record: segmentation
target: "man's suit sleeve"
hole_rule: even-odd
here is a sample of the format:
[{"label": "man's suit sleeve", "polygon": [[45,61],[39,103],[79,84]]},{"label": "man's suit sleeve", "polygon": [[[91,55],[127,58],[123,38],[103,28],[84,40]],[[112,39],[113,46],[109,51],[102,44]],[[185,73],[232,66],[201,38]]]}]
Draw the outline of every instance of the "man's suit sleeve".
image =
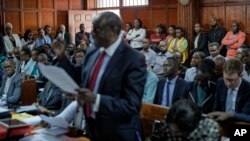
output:
[{"label": "man's suit sleeve", "polygon": [[130,63],[127,68],[122,81],[122,86],[115,86],[114,84],[114,87],[121,87],[121,93],[119,97],[113,97],[106,95],[101,95],[100,105],[98,114],[102,114],[110,116],[114,119],[125,120],[131,119],[131,117],[132,117],[139,114],[144,88],[144,87],[146,80],[146,68],[145,61],[144,57],[140,54],[135,54],[133,55],[138,55],[133,58],[130,59],[132,60]]},{"label": "man's suit sleeve", "polygon": [[7,102],[7,103],[16,104],[20,99],[21,94],[21,90],[22,78],[20,77],[15,78],[17,79],[13,88],[14,90],[13,89],[13,94],[12,95],[8,97]]},{"label": "man's suit sleeve", "polygon": [[220,94],[221,90],[220,91],[221,87],[220,82],[222,81],[218,80],[216,86],[216,91],[214,97],[214,101],[212,109],[212,111],[218,111],[219,101]]}]

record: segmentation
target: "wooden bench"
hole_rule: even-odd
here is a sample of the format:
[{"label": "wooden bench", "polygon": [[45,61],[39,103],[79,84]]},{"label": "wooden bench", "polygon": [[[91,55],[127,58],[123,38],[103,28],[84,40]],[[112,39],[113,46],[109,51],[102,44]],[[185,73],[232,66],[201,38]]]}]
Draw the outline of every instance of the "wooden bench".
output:
[{"label": "wooden bench", "polygon": [[164,120],[169,110],[169,108],[154,104],[142,103],[141,108],[140,114],[141,118],[143,131],[144,137],[147,137],[152,134],[152,132],[153,124],[154,120]]},{"label": "wooden bench", "polygon": [[35,79],[30,79],[28,80],[24,80],[22,83],[21,94],[21,98],[20,105],[30,105],[36,102],[37,101],[36,86]]}]

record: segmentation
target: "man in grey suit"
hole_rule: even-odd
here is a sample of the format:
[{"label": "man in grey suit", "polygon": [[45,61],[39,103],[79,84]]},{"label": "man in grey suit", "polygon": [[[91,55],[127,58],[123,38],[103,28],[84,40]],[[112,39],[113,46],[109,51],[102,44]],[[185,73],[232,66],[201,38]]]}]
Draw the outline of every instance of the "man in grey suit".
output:
[{"label": "man in grey suit", "polygon": [[17,105],[20,100],[21,92],[22,77],[21,76],[19,73],[16,73],[16,66],[14,61],[12,60],[6,60],[3,65],[3,69],[6,75],[4,76],[2,81],[2,85],[0,89],[1,100],[6,103],[9,108],[13,108],[16,104]]}]

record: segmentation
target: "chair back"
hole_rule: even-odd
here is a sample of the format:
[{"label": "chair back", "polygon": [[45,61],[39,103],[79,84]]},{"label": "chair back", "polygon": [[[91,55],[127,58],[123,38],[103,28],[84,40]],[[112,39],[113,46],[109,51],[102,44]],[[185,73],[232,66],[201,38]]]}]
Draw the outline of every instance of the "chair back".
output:
[{"label": "chair back", "polygon": [[21,95],[21,100],[20,105],[30,105],[36,102],[37,101],[36,86],[35,79],[28,79],[30,80],[25,80],[22,82]]}]

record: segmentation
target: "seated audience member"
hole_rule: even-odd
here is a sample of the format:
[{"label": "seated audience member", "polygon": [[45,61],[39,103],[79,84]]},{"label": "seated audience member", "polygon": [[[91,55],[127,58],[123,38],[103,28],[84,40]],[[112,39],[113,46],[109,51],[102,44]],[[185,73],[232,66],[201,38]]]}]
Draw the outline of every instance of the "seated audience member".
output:
[{"label": "seated audience member", "polygon": [[50,37],[46,36],[45,37],[45,33],[43,29],[42,28],[38,28],[37,32],[38,30],[38,36],[35,41],[36,47],[39,47],[44,45],[45,44],[51,44],[51,40]]},{"label": "seated audience member", "polygon": [[[38,56],[37,62],[45,65],[49,65],[49,63],[47,55],[44,53],[40,53]],[[38,86],[40,88],[44,88],[44,87],[48,80],[47,81],[47,77],[46,79],[39,71],[39,76],[37,80],[39,81]]]},{"label": "seated audience member", "polygon": [[227,59],[234,58],[236,54],[236,50],[241,46],[244,44],[246,38],[246,34],[244,32],[240,31],[240,29],[239,24],[238,24],[234,22],[233,24],[232,22],[232,31],[227,32],[226,36],[224,37],[222,41],[222,45],[225,45],[227,48],[227,53],[226,57],[229,58]]},{"label": "seated audience member", "polygon": [[13,50],[14,60],[14,61],[16,65],[16,72],[21,73],[21,71],[22,61],[20,56],[21,48],[16,48]]},{"label": "seated audience member", "polygon": [[189,93],[187,93],[184,97],[189,99],[193,101],[201,110],[204,113],[208,113],[212,111],[213,102],[213,98],[215,94],[216,88],[216,83],[210,81],[211,76],[212,78],[213,73],[212,73],[215,66],[215,64],[212,60],[208,59],[204,59],[201,64],[197,69],[197,73],[196,76],[195,81],[191,82],[190,84],[190,88]]},{"label": "seated audience member", "polygon": [[225,63],[226,62],[225,57],[221,56],[217,56],[214,58],[215,66],[213,73],[214,72],[213,78],[212,76],[211,81],[215,82],[216,83],[218,82],[216,81],[223,77],[223,67]]},{"label": "seated audience member", "polygon": [[152,71],[153,66],[154,66],[156,54],[150,47],[150,42],[149,38],[145,38],[143,41],[143,48],[140,52],[143,54],[144,54],[146,62],[147,68],[147,69],[151,69]]},{"label": "seated audience member", "polygon": [[80,41],[84,41],[89,43],[90,41],[89,40],[90,36],[89,38],[90,34],[91,33],[85,32],[85,26],[82,22],[79,27],[80,31],[76,33],[75,38],[75,45],[77,46],[82,42]]},{"label": "seated audience member", "polygon": [[5,50],[8,56],[12,56],[13,50],[14,48],[19,47],[21,48],[22,46],[21,41],[18,35],[19,34],[13,34],[12,31],[13,28],[11,23],[6,23],[5,27],[5,31],[6,35],[2,38],[4,38]]},{"label": "seated audience member", "polygon": [[203,117],[200,110],[199,109],[194,103],[188,100],[180,100],[173,104],[173,105],[170,109],[167,115],[166,121],[162,123],[161,124],[159,128],[157,130],[153,131],[152,135],[145,140],[147,141],[218,141],[220,138],[220,128],[217,122],[216,122],[212,119],[207,117]]},{"label": "seated audience member", "polygon": [[75,45],[71,43],[66,45],[66,50],[65,50],[67,55],[68,55],[69,58],[71,62],[75,62],[74,58],[75,50]]},{"label": "seated audience member", "polygon": [[177,52],[173,54],[173,56],[177,61],[177,65],[179,66],[177,74],[180,78],[184,79],[186,71],[188,68],[182,64],[181,65],[182,59],[182,54],[179,52]]},{"label": "seated audience member", "polygon": [[62,93],[60,89],[61,88],[59,88],[52,83],[52,82],[49,81],[45,84],[43,92],[39,93],[39,96],[38,101],[39,105],[47,109],[48,110],[56,112],[61,109],[62,103]]},{"label": "seated audience member", "polygon": [[165,40],[166,36],[166,35],[167,34],[163,33],[164,29],[163,25],[159,24],[157,25],[156,26],[155,33],[154,33],[150,35],[150,39],[151,43],[157,46],[161,41]]},{"label": "seated audience member", "polygon": [[249,106],[250,102],[250,83],[243,79],[242,78],[243,65],[241,61],[237,59],[229,59],[225,64],[223,68],[223,79],[218,80],[216,88],[216,93],[213,108],[213,112],[209,114],[214,117],[217,120],[223,120],[224,113],[233,113],[250,114],[250,110]]},{"label": "seated audience member", "polygon": [[42,49],[43,47],[48,58],[49,62],[52,62],[55,56],[55,55],[52,49],[50,48],[52,48],[50,44],[46,44],[42,46]]},{"label": "seated audience member", "polygon": [[248,50],[247,48],[243,48],[241,45],[241,47],[237,49],[236,54],[236,56],[235,57],[240,60],[241,60],[244,65],[247,58]]},{"label": "seated audience member", "polygon": [[36,52],[38,51],[33,51],[31,55],[31,52],[29,48],[22,48],[20,55],[21,59],[23,62],[21,68],[21,73],[24,79],[37,78],[39,76],[38,69],[36,63],[36,61],[32,59],[36,59],[37,54]]},{"label": "seated audience member", "polygon": [[77,50],[82,50],[85,54],[86,52],[87,48],[90,46],[88,42],[84,41],[80,41],[82,42],[77,46]]},{"label": "seated audience member", "polygon": [[196,52],[192,55],[192,59],[190,64],[191,66],[191,68],[187,69],[185,74],[185,78],[184,79],[189,82],[194,81],[197,71],[197,67],[199,67],[199,66],[204,58],[205,58],[205,54],[202,52],[198,51]]},{"label": "seated audience member", "polygon": [[183,29],[179,27],[176,27],[175,32],[176,36],[170,43],[168,49],[169,52],[173,54],[174,53],[178,51],[178,52],[182,53],[182,62],[181,62],[183,65],[188,58],[188,42],[186,38],[184,37],[183,36]]},{"label": "seated audience member", "polygon": [[154,102],[157,86],[158,80],[159,80],[156,74],[150,70],[148,68],[147,71],[147,77],[144,89],[144,93],[143,96],[142,101],[146,103],[152,103]]},{"label": "seated audience member", "polygon": [[143,40],[146,36],[146,31],[143,27],[142,29],[142,21],[138,18],[137,17],[134,21],[134,28],[129,31],[126,37],[126,38],[130,43],[131,47],[136,49],[140,51],[142,48],[142,44]]},{"label": "seated audience member", "polygon": [[61,24],[58,28],[58,30],[56,34],[55,39],[58,41],[63,41],[67,44],[66,45],[71,43],[71,40],[70,33],[66,32],[65,29],[65,25]]},{"label": "seated audience member", "polygon": [[174,25],[170,25],[168,28],[168,34],[165,40],[167,41],[167,42],[168,47],[170,43],[175,37],[175,30],[176,26]]},{"label": "seated audience member", "polygon": [[33,49],[35,46],[35,40],[33,35],[33,31],[30,29],[29,29],[25,31],[24,36],[21,40],[22,46],[23,47],[27,47],[31,50],[33,50]]},{"label": "seated audience member", "polygon": [[202,31],[202,27],[200,23],[196,23],[194,28],[195,32],[195,36],[193,38],[192,43],[193,41],[191,53],[192,55],[195,52],[199,51],[203,52],[207,57],[209,55],[208,50],[207,43],[208,41],[206,33],[203,33]]},{"label": "seated audience member", "polygon": [[188,93],[189,89],[189,87],[188,82],[182,79],[177,76],[177,72],[178,68],[176,59],[172,57],[168,57],[164,62],[164,72],[166,77],[165,77],[161,80],[158,82],[157,87],[156,94],[154,102],[156,104],[169,107],[176,101],[182,98],[184,94]]},{"label": "seated audience member", "polygon": [[75,54],[75,61],[76,61],[75,65],[79,66],[80,65],[83,63],[85,54],[84,53],[82,50],[77,50]]},{"label": "seated audience member", "polygon": [[161,78],[164,76],[164,71],[163,64],[166,59],[166,58],[171,57],[172,57],[172,54],[171,53],[167,51],[167,45],[166,41],[161,41],[158,47],[160,50],[160,52],[156,54],[154,62],[153,72],[156,74],[157,74],[158,77]]},{"label": "seated audience member", "polygon": [[45,38],[48,39],[51,39],[49,40],[48,40],[48,44],[49,42],[52,43],[53,39],[52,34],[51,36],[51,31],[52,29],[50,25],[45,25],[43,29],[45,34]]},{"label": "seated audience member", "polygon": [[213,42],[209,44],[208,47],[210,55],[211,56],[206,57],[209,59],[214,60],[214,58],[218,56],[223,57],[223,56],[219,54],[220,50],[219,51],[220,46],[217,42]]},{"label": "seated audience member", "polygon": [[[1,102],[2,100],[5,106],[6,103],[9,108],[13,108],[14,106],[18,105],[19,100],[20,102],[21,90],[22,78],[20,74],[16,72],[16,68],[15,63],[14,61],[9,59],[10,60],[6,60],[3,65],[4,73],[5,71],[6,76],[3,77],[2,81],[1,90],[0,88],[1,96]],[[3,106],[2,104],[1,106]]]},{"label": "seated audience member", "polygon": [[243,68],[242,76],[246,81],[250,82],[250,49],[246,49],[247,54],[246,55],[246,59],[244,59],[245,61],[244,60],[245,64]]}]

